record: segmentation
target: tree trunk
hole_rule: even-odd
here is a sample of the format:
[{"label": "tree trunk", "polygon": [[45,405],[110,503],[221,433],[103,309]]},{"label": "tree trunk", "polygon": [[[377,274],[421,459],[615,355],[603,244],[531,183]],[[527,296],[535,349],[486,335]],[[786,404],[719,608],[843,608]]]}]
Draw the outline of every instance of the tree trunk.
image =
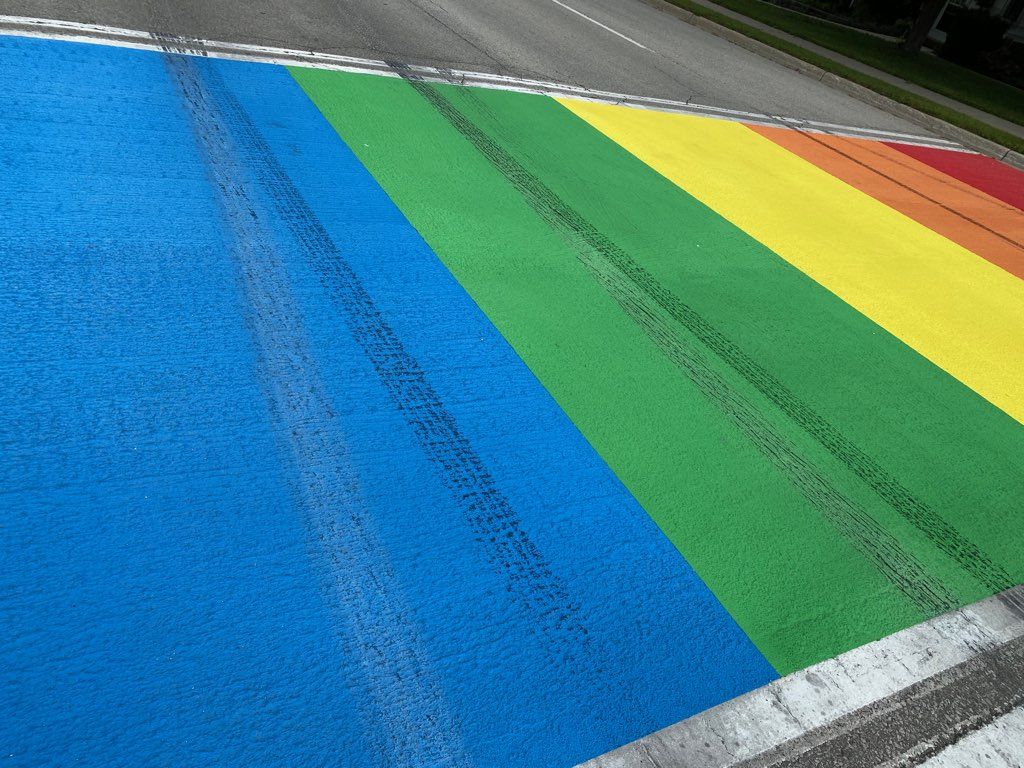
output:
[{"label": "tree trunk", "polygon": [[920,10],[902,46],[905,51],[912,52],[918,52],[946,6],[948,0],[924,0]]}]

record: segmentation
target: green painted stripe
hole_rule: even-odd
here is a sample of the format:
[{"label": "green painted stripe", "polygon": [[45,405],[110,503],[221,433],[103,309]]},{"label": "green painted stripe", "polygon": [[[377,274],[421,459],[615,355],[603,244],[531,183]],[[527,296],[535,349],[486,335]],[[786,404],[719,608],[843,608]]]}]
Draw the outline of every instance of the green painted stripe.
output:
[{"label": "green painted stripe", "polygon": [[[309,70],[293,70],[298,81],[456,277],[780,672],[789,672],[915,623],[934,611],[926,596],[966,603],[990,591],[947,555],[873,482],[820,434],[797,422],[761,380],[714,340],[719,337],[871,460],[931,513],[940,515],[1018,581],[1024,573],[1024,560],[1004,531],[1020,515],[1013,500],[1024,497],[1022,433],[1015,423],[549,99],[519,94],[431,85],[428,98],[404,81]],[[687,326],[671,308],[680,302],[701,321]],[[899,584],[900,573],[917,583]]]}]

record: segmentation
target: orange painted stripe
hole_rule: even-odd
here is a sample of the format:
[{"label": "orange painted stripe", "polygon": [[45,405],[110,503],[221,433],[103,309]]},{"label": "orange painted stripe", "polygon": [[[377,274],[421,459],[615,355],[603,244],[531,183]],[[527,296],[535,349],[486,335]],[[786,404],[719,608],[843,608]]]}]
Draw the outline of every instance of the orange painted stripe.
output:
[{"label": "orange painted stripe", "polygon": [[867,140],[805,133],[785,128],[749,126],[755,131],[834,176],[1020,278],[1024,279],[1024,212],[936,169],[882,143]]}]

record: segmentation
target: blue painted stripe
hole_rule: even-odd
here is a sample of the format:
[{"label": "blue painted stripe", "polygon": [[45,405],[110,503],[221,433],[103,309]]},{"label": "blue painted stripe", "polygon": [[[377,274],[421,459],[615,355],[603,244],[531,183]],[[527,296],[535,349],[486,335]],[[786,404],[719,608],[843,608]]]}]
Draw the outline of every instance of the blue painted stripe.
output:
[{"label": "blue painted stripe", "polygon": [[0,413],[19,422],[1,471],[13,498],[14,563],[0,608],[16,629],[4,649],[20,714],[0,730],[22,759],[59,752],[109,766],[112,757],[181,763],[570,765],[768,681],[771,669],[284,71],[263,65],[193,60],[59,43],[6,40],[3,75],[26,117],[0,148],[24,185],[4,203],[34,226],[0,231],[0,243],[17,243],[4,270],[21,292],[56,300],[19,303],[0,333],[21,339],[0,398]]},{"label": "blue painted stripe", "polygon": [[9,183],[0,186],[0,248],[5,310],[0,317],[0,381],[2,552],[0,567],[0,744],[10,765],[338,765],[339,755],[362,750],[356,702],[340,674],[346,663],[334,644],[335,618],[327,612],[287,473],[279,454],[258,376],[259,362],[244,321],[245,300],[226,244],[216,196],[184,112],[159,56],[90,46],[0,38],[0,164]]}]

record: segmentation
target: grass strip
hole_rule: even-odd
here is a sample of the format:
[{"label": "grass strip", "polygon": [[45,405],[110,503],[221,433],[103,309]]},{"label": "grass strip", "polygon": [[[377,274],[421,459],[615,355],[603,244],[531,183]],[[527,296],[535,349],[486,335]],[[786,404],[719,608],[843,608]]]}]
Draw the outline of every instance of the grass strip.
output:
[{"label": "grass strip", "polygon": [[[1024,110],[1017,108],[1013,102],[1024,103],[1016,89],[935,58],[938,63],[957,72],[957,80],[965,89],[935,86],[938,78],[947,77],[944,72],[927,79],[920,76],[920,67],[895,68],[898,61],[902,66],[915,60],[903,54],[891,43],[810,19],[798,19],[799,24],[783,24],[773,16],[761,12],[759,20],[892,73],[1017,123],[1024,124]],[[989,124],[857,70],[690,0],[669,0],[675,5],[779,50],[901,103],[1016,151],[1024,153],[1024,140]],[[748,6],[764,4],[751,0],[722,2],[740,12],[754,14]],[[866,51],[877,46],[889,49],[888,67],[881,56],[869,56]],[[808,34],[807,30],[825,26],[831,34],[833,30],[844,34],[824,36]],[[834,41],[851,37],[866,39],[856,41],[863,46],[859,50],[850,42],[841,46]],[[997,97],[990,92],[1004,89],[1009,93],[998,96],[1003,102],[993,101]],[[989,91],[985,97],[976,97],[976,92]],[[769,10],[781,13],[780,9],[764,6]],[[963,72],[969,73],[974,78],[963,78]]]}]

